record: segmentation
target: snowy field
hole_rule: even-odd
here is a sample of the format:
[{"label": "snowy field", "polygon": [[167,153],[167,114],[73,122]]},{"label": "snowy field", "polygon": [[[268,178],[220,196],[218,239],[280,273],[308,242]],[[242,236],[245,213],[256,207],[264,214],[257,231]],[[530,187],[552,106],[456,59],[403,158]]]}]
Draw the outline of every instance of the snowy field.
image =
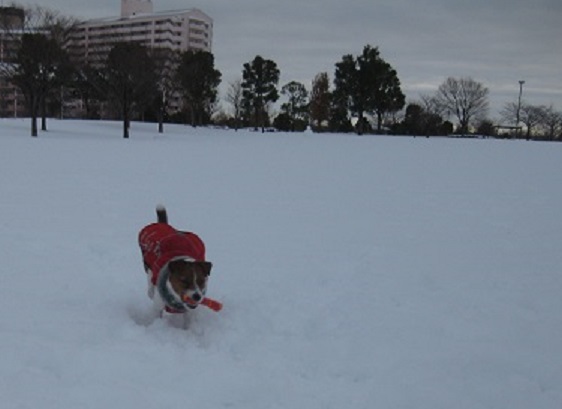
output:
[{"label": "snowy field", "polygon": [[[49,121],[49,131],[34,139],[29,136],[29,120],[0,120],[0,216],[2,268],[0,275],[0,407],[7,409],[142,409],[301,409],[561,409],[562,396],[562,144],[511,141],[240,132],[167,125],[165,134],[157,134],[155,124],[132,124],[130,141],[122,139],[120,122]],[[152,320],[136,235],[141,227],[155,220],[154,206],[165,203],[172,225],[197,232],[207,244],[207,258],[215,263],[207,295],[225,303],[219,314],[201,307],[190,315],[188,329],[183,329],[174,318]]]}]

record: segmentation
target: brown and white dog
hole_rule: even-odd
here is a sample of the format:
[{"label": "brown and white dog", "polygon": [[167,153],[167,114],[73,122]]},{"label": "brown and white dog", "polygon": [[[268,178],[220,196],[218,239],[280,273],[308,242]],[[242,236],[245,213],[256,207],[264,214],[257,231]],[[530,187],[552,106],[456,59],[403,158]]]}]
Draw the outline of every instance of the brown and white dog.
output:
[{"label": "brown and white dog", "polygon": [[169,224],[166,209],[161,205],[156,208],[157,222],[146,226],[139,232],[139,244],[141,249],[143,261],[148,280],[148,295],[152,299],[157,310],[172,313],[183,313],[198,306],[205,298],[208,279],[213,265],[205,259],[205,246],[202,240],[194,233],[177,230]]}]

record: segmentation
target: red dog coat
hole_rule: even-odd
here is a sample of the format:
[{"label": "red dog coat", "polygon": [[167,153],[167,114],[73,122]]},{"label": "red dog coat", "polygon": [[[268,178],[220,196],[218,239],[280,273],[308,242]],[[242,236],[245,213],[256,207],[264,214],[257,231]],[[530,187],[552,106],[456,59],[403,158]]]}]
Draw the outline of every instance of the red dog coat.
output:
[{"label": "red dog coat", "polygon": [[157,285],[160,274],[167,266],[168,263],[174,259],[182,258],[194,261],[205,261],[205,246],[202,240],[194,233],[178,231],[168,224],[162,223],[153,223],[143,228],[139,234],[139,244],[141,249],[143,260],[147,273],[152,274],[151,279],[153,285]]}]

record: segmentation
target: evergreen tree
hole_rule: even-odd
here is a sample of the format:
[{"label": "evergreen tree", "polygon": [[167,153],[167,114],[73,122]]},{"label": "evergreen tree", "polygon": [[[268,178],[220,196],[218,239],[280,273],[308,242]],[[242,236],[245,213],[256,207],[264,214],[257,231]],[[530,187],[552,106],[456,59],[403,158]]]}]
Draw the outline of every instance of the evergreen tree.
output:
[{"label": "evergreen tree", "polygon": [[336,64],[336,69],[334,82],[335,86],[335,98],[346,106],[349,111],[358,118],[357,133],[362,134],[366,122],[365,113],[376,114],[378,121],[378,130],[382,130],[382,120],[385,113],[395,112],[403,108],[405,104],[405,97],[401,90],[396,71],[381,57],[378,48],[368,45],[363,48],[363,53],[355,59],[352,55],[345,55],[340,62]]},{"label": "evergreen tree", "polygon": [[288,100],[289,101],[281,105],[281,111],[287,115],[290,121],[290,130],[294,132],[298,126],[298,128],[306,128],[307,121],[308,117],[307,113],[308,109],[308,92],[303,84],[295,81],[292,81],[282,87],[281,94],[287,96]]},{"label": "evergreen tree", "polygon": [[202,125],[210,120],[212,105],[216,102],[218,93],[217,89],[221,81],[221,72],[214,68],[214,55],[205,51],[187,51],[181,55],[180,64],[177,71],[177,77],[183,94],[186,107],[190,113],[190,121],[192,126]]},{"label": "evergreen tree", "polygon": [[313,81],[311,94],[310,98],[309,113],[312,127],[314,131],[321,131],[325,125],[330,121],[330,103],[331,97],[329,87],[329,79],[327,73],[323,72],[316,75]]},{"label": "evergreen tree", "polygon": [[242,82],[243,96],[243,106],[246,110],[246,114],[255,128],[261,127],[264,133],[266,114],[266,105],[270,102],[274,102],[278,100],[279,96],[277,86],[279,80],[280,72],[275,62],[271,60],[267,60],[257,55],[252,62],[245,63],[243,67],[243,78]]}]

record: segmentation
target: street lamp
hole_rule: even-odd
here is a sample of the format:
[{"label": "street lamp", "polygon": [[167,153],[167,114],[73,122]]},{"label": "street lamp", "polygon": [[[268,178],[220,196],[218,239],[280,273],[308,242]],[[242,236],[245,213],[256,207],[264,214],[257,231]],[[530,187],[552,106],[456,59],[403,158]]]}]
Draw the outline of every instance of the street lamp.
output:
[{"label": "street lamp", "polygon": [[523,88],[523,84],[526,82],[523,80],[519,80],[519,88],[520,86],[519,93],[518,102],[516,120],[516,131],[518,135],[519,133],[519,127],[520,117],[521,103]]}]

